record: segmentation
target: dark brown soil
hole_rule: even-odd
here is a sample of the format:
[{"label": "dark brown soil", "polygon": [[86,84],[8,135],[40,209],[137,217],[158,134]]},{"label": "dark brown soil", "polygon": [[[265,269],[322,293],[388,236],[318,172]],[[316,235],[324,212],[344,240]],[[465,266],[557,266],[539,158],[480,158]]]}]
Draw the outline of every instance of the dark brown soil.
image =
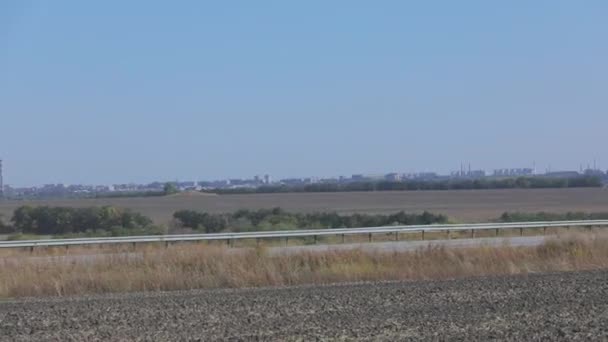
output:
[{"label": "dark brown soil", "polygon": [[377,283],[268,289],[193,291],[150,294],[129,294],[78,298],[16,301],[0,304],[0,341],[123,341],[128,340],[151,341],[206,341],[219,340],[242,341],[259,340],[282,341],[368,340],[379,341],[414,340],[446,340],[469,341],[473,340],[548,341],[604,341],[608,339],[608,271],[596,271],[523,276],[481,278],[439,281]]}]

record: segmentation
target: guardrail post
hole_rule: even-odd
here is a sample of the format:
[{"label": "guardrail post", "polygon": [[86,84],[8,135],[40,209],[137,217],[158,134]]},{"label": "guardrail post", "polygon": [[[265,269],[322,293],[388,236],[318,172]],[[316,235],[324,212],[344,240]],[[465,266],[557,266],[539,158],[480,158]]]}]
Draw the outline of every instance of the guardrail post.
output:
[{"label": "guardrail post", "polygon": [[[477,230],[483,231],[494,230],[496,237],[505,236],[517,236],[517,233],[501,233],[502,229],[519,230],[519,236],[525,237],[524,230],[534,228],[529,234],[544,235],[552,235],[552,228],[569,229],[580,228],[591,230],[608,227],[608,220],[588,220],[584,221],[536,222],[508,223],[501,224],[493,223],[474,225],[446,225],[437,227],[431,226],[393,227],[381,227],[377,230],[369,228],[357,229],[340,229],[324,231],[323,235],[330,234],[337,237],[341,236],[342,243],[346,243],[345,238],[346,234],[357,234],[362,235],[367,234],[369,242],[373,242],[374,234],[383,233],[389,240],[399,241],[401,232],[410,233],[420,232],[423,242],[427,237],[427,229],[433,237],[433,232],[437,232],[438,236],[447,233],[446,239],[451,239],[453,230],[457,232],[455,238],[467,235],[466,229],[470,230],[471,238],[477,238]],[[278,234],[216,234],[212,236],[180,238],[179,236],[166,236],[153,239],[145,239],[160,247],[163,243],[167,249],[171,243],[190,241],[196,241],[221,244],[224,239],[229,247],[236,247],[236,239],[256,240],[258,246],[262,244],[262,239],[271,238],[280,242],[285,237],[285,245],[289,246],[289,240],[287,236],[307,240],[312,236],[315,244],[320,243],[319,238],[322,234],[316,234],[308,230],[286,234],[282,233]],[[73,246],[82,246],[95,245],[102,249],[108,248],[109,245],[128,247],[130,243],[134,250],[141,247],[145,240],[135,237],[125,237],[127,238],[89,239],[58,239],[51,242],[41,241],[26,243],[0,242],[0,248],[17,248],[26,252],[35,253],[41,246],[45,249],[65,249],[66,253]],[[482,237],[492,235],[483,233]],[[542,228],[542,233],[538,230]]]},{"label": "guardrail post", "polygon": [[258,238],[256,238],[256,246],[259,246],[260,244],[260,239]]}]

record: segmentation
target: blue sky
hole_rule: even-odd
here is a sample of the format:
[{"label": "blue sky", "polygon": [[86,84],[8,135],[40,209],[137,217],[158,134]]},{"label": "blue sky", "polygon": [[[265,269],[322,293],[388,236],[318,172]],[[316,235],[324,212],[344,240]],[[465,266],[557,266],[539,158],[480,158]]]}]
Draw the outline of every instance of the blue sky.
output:
[{"label": "blue sky", "polygon": [[37,1],[5,0],[0,2],[0,155],[5,161],[5,177],[8,184],[145,182],[154,180],[227,178],[269,173],[275,177],[348,175],[355,173],[433,170],[447,172],[469,162],[476,168],[525,167],[535,161],[539,169],[575,169],[597,158],[600,167],[608,167],[605,144],[608,117],[608,1],[300,1]]}]

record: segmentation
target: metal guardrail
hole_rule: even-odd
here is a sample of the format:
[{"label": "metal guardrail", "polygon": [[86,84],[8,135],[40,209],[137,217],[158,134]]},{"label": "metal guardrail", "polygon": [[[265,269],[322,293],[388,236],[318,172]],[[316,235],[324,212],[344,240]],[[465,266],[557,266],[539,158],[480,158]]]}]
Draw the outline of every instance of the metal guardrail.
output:
[{"label": "metal guardrail", "polygon": [[345,235],[367,234],[371,242],[373,234],[385,234],[394,233],[397,241],[400,233],[422,233],[422,240],[427,232],[446,232],[449,238],[451,232],[460,231],[471,231],[471,236],[475,238],[475,232],[483,230],[495,230],[497,237],[500,230],[519,229],[522,236],[524,229],[542,228],[544,233],[547,228],[586,227],[595,227],[608,226],[608,220],[582,220],[580,221],[552,221],[530,222],[500,223],[455,224],[417,225],[356,228],[318,229],[230,233],[196,234],[164,235],[117,237],[85,238],[56,239],[9,241],[0,241],[0,248],[27,248],[61,246],[118,244],[157,243],[164,243],[194,241],[211,241],[224,240],[230,245],[234,240],[253,239],[270,239],[314,237],[316,241],[319,236],[342,236],[343,242]]}]

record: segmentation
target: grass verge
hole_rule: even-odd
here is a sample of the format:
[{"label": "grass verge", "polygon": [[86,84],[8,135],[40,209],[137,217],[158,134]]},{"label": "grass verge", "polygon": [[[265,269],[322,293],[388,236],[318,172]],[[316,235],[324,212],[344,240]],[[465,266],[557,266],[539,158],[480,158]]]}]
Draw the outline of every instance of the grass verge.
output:
[{"label": "grass verge", "polygon": [[367,252],[359,250],[313,253],[305,253],[283,256],[269,256],[264,249],[231,249],[193,244],[177,246],[168,249],[152,246],[128,253],[111,254],[100,258],[80,260],[77,255],[71,258],[26,257],[31,255],[25,252],[0,260],[0,297],[6,298],[32,296],[60,296],[115,292],[174,290],[208,288],[227,288],[313,284],[360,281],[442,279],[471,276],[608,268],[608,235],[591,233],[585,234],[580,233],[562,237],[538,247],[484,247],[467,249],[427,248],[412,252]]}]

